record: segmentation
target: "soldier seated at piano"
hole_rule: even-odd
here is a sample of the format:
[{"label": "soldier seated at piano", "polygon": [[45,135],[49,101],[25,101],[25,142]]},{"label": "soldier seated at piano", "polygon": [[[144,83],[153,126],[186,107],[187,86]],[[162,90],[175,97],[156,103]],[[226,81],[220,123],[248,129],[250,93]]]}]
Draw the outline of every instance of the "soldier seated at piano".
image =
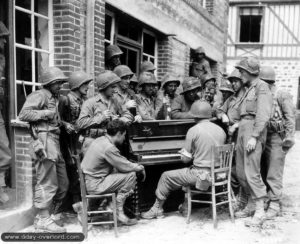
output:
[{"label": "soldier seated at piano", "polygon": [[158,115],[162,113],[160,112],[163,108],[163,101],[155,96],[155,92],[156,92],[155,86],[157,85],[157,81],[154,75],[150,72],[144,72],[140,75],[139,80],[139,86],[141,89],[140,94],[137,94],[136,96],[137,110],[138,114],[142,117],[142,120],[152,120],[161,119]]},{"label": "soldier seated at piano", "polygon": [[191,107],[194,102],[195,101],[199,99],[199,94],[201,90],[201,83],[199,79],[194,77],[186,77],[183,82],[182,86],[183,90],[180,96],[178,96],[172,101],[171,106],[171,118],[174,119],[192,119],[193,117],[189,112],[189,111]]},{"label": "soldier seated at piano", "polygon": [[137,223],[137,220],[128,218],[124,213],[123,206],[127,197],[132,193],[135,187],[137,179],[136,174],[137,172],[141,172],[145,178],[144,166],[131,162],[121,155],[117,146],[122,145],[125,139],[126,131],[126,123],[121,120],[116,119],[108,123],[106,128],[107,132],[104,136],[99,137],[92,142],[87,151],[83,159],[81,166],[85,177],[86,189],[89,194],[103,194],[115,192],[117,195],[116,199],[117,203],[117,217],[120,222],[126,225],[133,225]]},{"label": "soldier seated at piano", "polygon": [[[149,219],[163,217],[163,205],[170,193],[172,191],[180,189],[185,186],[195,186],[201,190],[207,190],[210,185],[209,177],[210,179],[211,155],[211,147],[221,145],[225,143],[226,135],[224,131],[217,125],[209,121],[212,116],[212,107],[205,101],[200,101],[200,100],[193,103],[189,112],[189,115],[196,120],[196,124],[188,130],[185,141],[184,147],[180,151],[182,163],[192,163],[191,166],[175,170],[167,171],[162,174],[159,181],[155,192],[156,198],[155,202],[149,211],[142,213],[142,218]],[[186,214],[187,208],[187,200],[186,199],[179,209],[183,214]]]}]

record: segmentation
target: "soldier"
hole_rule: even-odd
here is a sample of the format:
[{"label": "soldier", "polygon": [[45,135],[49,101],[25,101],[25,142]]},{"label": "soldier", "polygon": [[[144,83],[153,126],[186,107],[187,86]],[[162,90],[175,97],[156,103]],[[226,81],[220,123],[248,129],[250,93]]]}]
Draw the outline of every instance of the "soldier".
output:
[{"label": "soldier", "polygon": [[134,73],[130,80],[129,87],[129,88],[137,94],[139,93],[138,88],[138,80],[136,75]]},{"label": "soldier", "polygon": [[272,67],[262,66],[260,73],[260,79],[261,79],[268,83],[273,96],[273,104],[271,120],[268,125],[267,137],[265,149],[262,158],[262,176],[267,185],[268,201],[269,202],[266,214],[266,219],[272,219],[280,214],[280,203],[282,195],[282,189],[283,185],[282,183],[286,152],[294,145],[295,121],[295,108],[294,108],[291,95],[287,91],[281,90],[277,90],[275,84],[275,72]]},{"label": "soldier", "polygon": [[113,71],[115,67],[121,64],[120,59],[120,55],[124,54],[123,53],[120,48],[116,45],[108,45],[105,49],[105,69]]},{"label": "soldier", "polygon": [[223,80],[222,78],[221,84],[219,88],[219,90],[222,94],[222,104],[219,105],[221,106],[225,103],[228,98],[234,94],[234,91],[232,85],[229,80],[224,78]]},{"label": "soldier", "polygon": [[89,148],[83,159],[82,164],[83,173],[85,174],[87,192],[90,194],[102,194],[114,192],[117,192],[116,202],[117,200],[117,217],[120,222],[126,225],[133,225],[137,223],[137,219],[130,219],[124,214],[123,207],[126,199],[134,190],[136,183],[136,172],[142,172],[145,180],[145,175],[144,166],[128,161],[125,157],[121,156],[120,152],[117,147],[121,145],[125,140],[126,128],[126,124],[120,120],[113,120],[108,123],[107,128],[107,134],[94,140]]},{"label": "soldier", "polygon": [[198,47],[195,52],[195,55],[192,63],[191,72],[191,76],[199,78],[202,83],[206,75],[211,74],[210,64],[209,63],[205,58],[205,51],[203,47]]},{"label": "soldier", "polygon": [[5,76],[5,63],[4,48],[6,41],[5,37],[9,35],[9,32],[4,24],[0,21],[0,139],[1,137],[0,144],[0,203],[4,203],[8,201],[9,201],[9,197],[6,192],[5,174],[8,169],[9,169],[10,165],[11,155],[11,151],[9,147],[9,143],[8,138],[6,133],[5,124],[3,119],[1,109],[2,111],[2,105],[4,101],[4,83],[6,79]]},{"label": "soldier", "polygon": [[235,213],[237,217],[245,217],[250,216],[255,213],[251,220],[245,222],[246,226],[257,226],[261,225],[265,216],[264,209],[264,199],[266,196],[266,187],[263,181],[260,173],[261,165],[260,161],[263,149],[266,141],[267,125],[271,115],[272,105],[272,95],[267,84],[258,78],[259,72],[259,60],[253,57],[247,57],[238,62],[235,67],[240,71],[244,85],[248,88],[241,100],[240,111],[241,120],[239,126],[236,151],[237,173],[241,186],[248,196],[250,195],[247,206],[242,210]]},{"label": "soldier", "polygon": [[189,112],[189,111],[191,107],[194,102],[195,101],[199,99],[199,94],[201,89],[201,85],[200,80],[194,77],[186,77],[182,84],[183,90],[183,91],[180,96],[176,97],[171,104],[171,118],[174,119],[186,119],[193,118]]},{"label": "soldier", "polygon": [[180,84],[180,82],[179,78],[171,74],[166,74],[163,78],[162,86],[162,90],[158,93],[158,95],[157,99],[160,99],[162,101],[164,108],[160,111],[163,112],[157,116],[161,119],[170,119],[171,111],[171,104],[173,101],[178,95],[176,92],[177,89]]},{"label": "soldier", "polygon": [[195,186],[204,191],[208,189],[209,185],[209,179],[211,163],[211,150],[212,146],[218,146],[224,144],[226,136],[223,130],[215,124],[209,121],[212,116],[212,109],[206,101],[197,101],[193,103],[189,113],[196,119],[197,124],[188,130],[186,137],[184,148],[181,151],[181,159],[184,163],[188,163],[192,162],[192,166],[176,170],[173,170],[164,172],[160,178],[155,194],[156,194],[156,200],[153,206],[148,212],[142,213],[142,218],[149,219],[163,217],[163,205],[171,191],[177,190],[185,186]]},{"label": "soldier", "polygon": [[140,75],[139,80],[139,85],[141,89],[141,90],[140,94],[137,94],[136,99],[137,107],[139,115],[142,117],[142,120],[153,120],[157,119],[158,115],[159,114],[161,109],[163,109],[162,102],[160,99],[155,99],[153,98],[155,90],[155,85],[157,85],[157,82],[155,77],[152,73],[148,72],[144,72]]},{"label": "soldier", "polygon": [[[154,73],[156,69],[156,68],[152,62],[150,61],[146,61],[142,62],[140,69],[140,74],[142,74],[144,72],[149,72],[153,74],[154,74]],[[154,99],[157,97],[158,93],[159,90],[161,86],[161,82],[157,80],[156,85],[155,83],[153,95]]]},{"label": "soldier", "polygon": [[85,153],[88,147],[92,141],[96,138],[105,134],[106,130],[106,126],[109,120],[113,120],[118,118],[128,124],[133,121],[133,116],[128,110],[124,110],[117,100],[115,96],[113,96],[117,85],[120,81],[120,78],[116,74],[111,71],[107,70],[99,75],[96,79],[96,84],[100,93],[94,97],[90,98],[83,103],[81,111],[78,119],[76,123],[80,132],[83,136],[84,140],[82,143],[82,152]]},{"label": "soldier", "polygon": [[130,111],[135,118],[134,121],[141,122],[142,120],[141,116],[137,114],[136,108],[137,106],[135,101],[136,97],[136,94],[130,89],[129,88],[129,83],[131,78],[134,74],[133,73],[129,67],[125,65],[119,65],[114,69],[114,73],[115,73],[120,77],[121,81],[117,84],[117,88],[115,94],[116,99],[117,99],[119,104],[123,107],[123,110],[126,110]]},{"label": "soldier", "polygon": [[[35,187],[34,200],[34,204],[38,211],[35,221],[35,229],[48,232],[65,232],[66,229],[57,225],[54,220],[58,210],[67,192],[69,183],[66,170],[66,166],[61,153],[59,140],[61,120],[58,111],[58,96],[63,83],[68,79],[58,67],[50,67],[43,72],[40,81],[43,87],[43,89],[35,91],[29,95],[19,115],[20,120],[28,122],[36,127],[36,132],[40,141],[44,145],[47,157],[42,160],[36,160],[35,165],[37,180]],[[54,219],[49,216],[49,208],[52,203]]]},{"label": "soldier", "polygon": [[83,71],[75,71],[70,75],[69,80],[69,87],[71,91],[65,96],[60,96],[59,106],[59,110],[62,121],[63,127],[60,138],[62,153],[64,157],[66,164],[67,171],[70,182],[69,191],[71,197],[72,205],[75,212],[78,212],[81,206],[80,202],[81,198],[79,179],[76,164],[74,164],[71,155],[77,155],[79,152],[78,137],[79,139],[78,129],[76,126],[76,122],[79,116],[83,102],[86,100],[87,92],[89,87],[89,83],[92,81],[92,77]]},{"label": "soldier", "polygon": [[[240,102],[245,92],[245,89],[242,81],[240,72],[236,68],[227,79],[232,83],[233,89],[235,93],[229,97],[221,107],[217,111],[217,115],[218,119],[221,119],[223,123],[229,126],[228,133],[228,140],[230,143],[233,142],[236,144],[237,136],[237,132],[238,126],[240,119]],[[238,195],[238,201],[236,205],[235,203],[234,210],[237,211],[243,209],[247,203],[248,198],[240,186],[237,175],[236,171],[235,154],[234,156],[232,170],[232,180],[231,185],[233,189]]]}]

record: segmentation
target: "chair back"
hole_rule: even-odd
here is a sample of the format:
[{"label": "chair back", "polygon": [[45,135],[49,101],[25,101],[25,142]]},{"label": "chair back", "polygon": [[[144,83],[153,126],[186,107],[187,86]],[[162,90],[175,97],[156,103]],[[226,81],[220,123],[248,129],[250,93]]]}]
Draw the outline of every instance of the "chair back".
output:
[{"label": "chair back", "polygon": [[79,177],[80,185],[81,195],[82,199],[86,199],[87,192],[86,191],[85,178],[83,172],[81,168],[81,164],[79,155],[72,155],[72,158],[75,163],[76,161],[76,165]]},{"label": "chair back", "polygon": [[225,180],[231,181],[231,173],[232,161],[234,150],[234,143],[230,144],[227,144],[219,146],[213,146],[211,150],[212,159],[211,170],[212,183],[221,178]]}]

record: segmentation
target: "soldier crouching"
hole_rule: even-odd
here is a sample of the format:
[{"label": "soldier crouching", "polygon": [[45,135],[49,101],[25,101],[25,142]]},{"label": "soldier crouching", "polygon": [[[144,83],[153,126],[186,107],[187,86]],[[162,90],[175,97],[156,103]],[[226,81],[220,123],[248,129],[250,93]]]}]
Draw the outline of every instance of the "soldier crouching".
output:
[{"label": "soldier crouching", "polygon": [[35,227],[37,231],[56,232],[66,232],[66,229],[57,225],[57,224],[50,215],[49,210],[52,203],[53,211],[53,215],[55,216],[67,192],[69,183],[67,175],[65,163],[61,154],[59,141],[60,127],[60,117],[58,111],[58,100],[59,92],[63,83],[68,79],[58,67],[50,67],[49,69],[45,70],[41,76],[41,82],[43,86],[43,89],[36,91],[29,95],[19,115],[20,120],[28,122],[35,126],[38,139],[45,147],[46,157],[42,159],[40,158],[36,160],[35,165],[37,180],[35,187],[34,200],[34,206],[39,210],[35,220]]},{"label": "soldier crouching", "polygon": [[117,217],[120,222],[126,225],[133,225],[137,223],[137,219],[130,219],[123,213],[123,206],[127,197],[133,192],[136,184],[136,172],[141,172],[145,175],[144,167],[135,163],[129,161],[121,155],[119,149],[116,147],[122,145],[125,139],[126,131],[126,124],[120,120],[113,120],[108,123],[106,130],[107,130],[107,134],[94,140],[89,147],[83,159],[82,164],[83,173],[85,174],[87,192],[90,194],[102,194],[116,192],[117,194],[116,200],[117,202]]}]

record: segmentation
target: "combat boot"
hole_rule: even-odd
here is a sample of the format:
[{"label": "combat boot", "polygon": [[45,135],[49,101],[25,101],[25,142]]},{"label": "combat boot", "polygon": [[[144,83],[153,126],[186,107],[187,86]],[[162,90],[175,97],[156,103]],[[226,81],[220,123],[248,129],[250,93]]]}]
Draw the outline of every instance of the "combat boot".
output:
[{"label": "combat boot", "polygon": [[233,208],[234,212],[237,212],[242,210],[246,207],[248,200],[248,196],[241,187],[237,197],[237,201],[233,203]]},{"label": "combat boot", "polygon": [[36,232],[41,232],[58,233],[65,233],[66,231],[66,229],[57,225],[52,219],[50,216],[45,217],[39,216],[37,216],[35,220],[34,225]]},{"label": "combat boot", "polygon": [[125,225],[133,225],[137,224],[137,220],[135,219],[131,219],[126,216],[123,209],[124,204],[127,197],[127,194],[118,193],[116,200],[117,210],[117,217],[118,221]]},{"label": "combat boot", "polygon": [[188,203],[186,198],[183,203],[179,205],[178,210],[180,214],[184,217],[187,217],[188,211]]},{"label": "combat boot", "polygon": [[164,217],[163,209],[162,206],[164,202],[164,201],[157,199],[156,200],[154,204],[149,211],[145,212],[141,214],[141,217],[145,219],[162,218]]},{"label": "combat boot", "polygon": [[82,219],[83,207],[82,202],[78,202],[76,203],[75,203],[72,205],[73,209],[77,214],[77,218],[80,224],[82,224]]},{"label": "combat boot", "polygon": [[265,219],[264,202],[264,200],[262,199],[257,199],[255,202],[255,213],[253,217],[249,220],[246,220],[245,222],[245,226],[250,227],[260,227],[263,223]]},{"label": "combat boot", "polygon": [[9,201],[9,197],[7,193],[5,191],[5,187],[1,187],[0,185],[0,202],[4,204],[5,203]]},{"label": "combat boot", "polygon": [[234,213],[235,217],[238,218],[244,218],[248,217],[253,216],[253,215],[255,212],[255,204],[251,197],[248,197],[248,201],[246,207],[243,209]]},{"label": "combat boot", "polygon": [[266,219],[271,220],[280,215],[281,212],[280,205],[279,201],[270,201],[270,203],[266,213]]},{"label": "combat boot", "polygon": [[62,204],[62,201],[53,201],[52,206],[52,211],[51,209],[52,215],[51,213],[51,218],[58,226],[63,227],[64,225],[63,220],[63,216],[61,212],[59,213],[60,208]]}]

